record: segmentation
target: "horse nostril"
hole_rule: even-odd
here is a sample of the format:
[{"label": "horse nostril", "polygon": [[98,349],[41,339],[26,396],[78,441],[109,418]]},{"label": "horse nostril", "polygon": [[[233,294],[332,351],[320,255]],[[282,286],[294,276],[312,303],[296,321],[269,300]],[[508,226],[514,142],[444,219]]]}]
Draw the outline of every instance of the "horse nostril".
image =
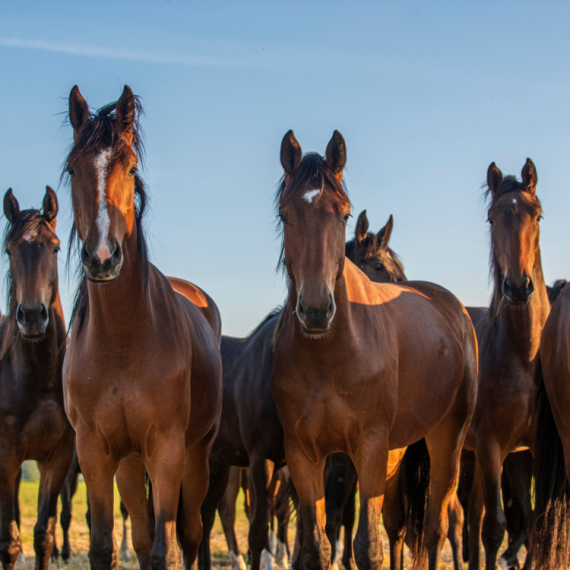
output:
[{"label": "horse nostril", "polygon": [[81,249],[81,260],[84,265],[89,266],[91,265],[91,258],[88,251],[85,243],[84,243]]},{"label": "horse nostril", "polygon": [[23,307],[22,309],[21,305],[18,305],[17,310],[16,318],[18,323],[20,323],[20,324],[24,322],[24,316],[25,318]]},{"label": "horse nostril", "polygon": [[111,245],[111,251],[112,259],[114,263],[118,263],[120,261],[121,255],[121,250],[118,244],[118,242],[114,241]]},{"label": "horse nostril", "polygon": [[333,296],[329,294],[329,303],[327,311],[327,316],[330,318],[334,312],[335,308]]},{"label": "horse nostril", "polygon": [[39,313],[39,318],[41,323],[42,323],[48,320],[48,313],[46,305],[42,303],[40,306]]},{"label": "horse nostril", "polygon": [[306,313],[304,308],[303,303],[301,298],[299,298],[297,305],[296,311],[298,316],[300,317],[304,317]]}]

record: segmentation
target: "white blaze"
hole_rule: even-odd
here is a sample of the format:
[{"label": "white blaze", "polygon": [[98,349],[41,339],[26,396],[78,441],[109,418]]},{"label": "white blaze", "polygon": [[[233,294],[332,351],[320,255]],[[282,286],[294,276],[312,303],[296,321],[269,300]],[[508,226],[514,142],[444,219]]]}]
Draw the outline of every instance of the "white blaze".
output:
[{"label": "white blaze", "polygon": [[512,199],[512,203],[516,205],[517,204],[517,200],[518,199],[514,198]]},{"label": "white blaze", "polygon": [[303,200],[304,199],[310,204],[314,201],[317,196],[321,194],[321,190],[317,189],[307,191],[303,196]]},{"label": "white blaze", "polygon": [[97,248],[96,253],[102,263],[112,255],[107,244],[107,240],[110,223],[106,201],[106,176],[108,164],[111,157],[111,149],[105,149],[96,158],[94,162],[96,170],[99,203],[97,221],[96,221],[99,232],[99,244]]}]

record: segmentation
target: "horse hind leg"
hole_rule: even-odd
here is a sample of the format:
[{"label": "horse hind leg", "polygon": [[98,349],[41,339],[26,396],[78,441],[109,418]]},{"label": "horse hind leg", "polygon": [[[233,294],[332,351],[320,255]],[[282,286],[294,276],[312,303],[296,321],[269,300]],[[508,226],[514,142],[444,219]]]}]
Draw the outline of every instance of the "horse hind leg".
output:
[{"label": "horse hind leg", "polygon": [[404,542],[406,531],[406,512],[404,496],[401,489],[400,480],[400,470],[399,468],[386,483],[385,494],[383,509],[383,520],[385,529],[388,536],[390,557],[390,570],[402,570],[403,566],[403,554]]},{"label": "horse hind leg", "polygon": [[131,557],[128,535],[129,534],[129,530],[127,522],[129,517],[128,511],[122,499],[120,505],[120,509],[123,521],[123,531],[121,544],[120,549],[120,555],[123,560],[129,561]]},{"label": "horse hind leg", "polygon": [[4,465],[0,466],[0,561],[4,570],[13,570],[19,555],[22,549],[21,539],[16,518],[16,514],[15,503],[17,499],[16,490],[16,481],[18,477],[20,466],[16,461],[7,461]]},{"label": "horse hind leg", "polygon": [[462,553],[462,535],[464,524],[465,523],[463,509],[456,493],[453,493],[448,509],[449,528],[447,537],[450,543],[452,551],[454,567],[454,570],[460,570],[463,568]]},{"label": "horse hind leg", "polygon": [[229,477],[226,489],[218,505],[218,511],[226,541],[231,562],[232,570],[245,570],[246,566],[243,557],[240,552],[235,532],[236,508],[236,503],[241,486],[241,474],[242,468],[234,466],[229,468]]}]

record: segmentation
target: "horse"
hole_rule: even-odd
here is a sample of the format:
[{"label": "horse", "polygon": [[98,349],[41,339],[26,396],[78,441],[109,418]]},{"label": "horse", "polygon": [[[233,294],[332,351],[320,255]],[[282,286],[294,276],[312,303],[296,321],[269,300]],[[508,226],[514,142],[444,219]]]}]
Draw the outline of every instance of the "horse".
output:
[{"label": "horse", "polygon": [[[92,568],[118,568],[118,551],[113,534],[113,479],[116,474],[118,489],[131,517],[133,545],[142,569],[180,566],[179,540],[185,565],[189,569],[195,561],[202,534],[200,507],[208,488],[208,457],[218,428],[222,394],[220,346],[221,324],[218,310],[213,300],[197,286],[179,279],[167,279],[149,260],[142,226],[147,194],[136,167],[142,162],[143,144],[138,118],[142,110],[139,101],[127,85],[118,101],[92,113],[76,85],[69,96],[69,120],[73,128],[73,145],[63,167],[69,175],[74,218],[70,243],[79,238],[81,279],[71,321],[71,336],[64,364],[64,385],[67,415],[76,431],[77,454],[90,499],[92,527],[89,557]],[[150,516],[146,503],[145,469],[153,486],[154,538],[150,530]]]},{"label": "horse", "polygon": [[55,192],[48,185],[43,201],[42,212],[35,209],[22,210],[11,189],[4,195],[4,213],[8,221],[4,242],[5,250],[9,258],[7,315],[0,323],[0,559],[4,569],[13,570],[22,546],[17,522],[19,518],[17,490],[23,460],[37,460],[40,472],[40,483],[38,501],[38,518],[34,530],[35,568],[47,570],[54,543],[58,496],[73,458],[74,432],[65,414],[62,384],[62,370],[67,338],[65,322],[58,287],[58,256],[60,242],[55,232],[58,203]]},{"label": "horse", "polygon": [[[221,345],[224,374],[224,397],[220,430],[211,454],[210,489],[202,510],[204,521],[204,536],[200,559],[201,568],[208,570],[210,566],[209,537],[214,521],[216,508],[220,508],[232,467],[249,466],[249,486],[251,493],[249,542],[252,568],[258,567],[263,554],[268,563],[271,550],[267,540],[268,523],[266,506],[269,496],[268,490],[271,477],[265,466],[268,459],[274,462],[274,469],[279,470],[284,464],[282,427],[277,416],[270,380],[273,363],[272,341],[281,308],[272,311],[248,337],[241,339],[223,336]],[[375,279],[396,282],[405,278],[402,265],[397,256],[388,246],[393,226],[393,216],[377,234],[367,234],[367,220],[365,210],[360,218],[361,238],[347,242],[346,251],[358,258]],[[232,565],[238,568],[243,564],[236,541],[229,536],[228,544]],[[280,523],[276,558],[282,560],[287,547],[284,525]],[[344,556],[348,562],[351,558],[351,528],[346,534],[350,547],[345,547]],[[235,491],[233,503],[237,494],[237,487],[233,485]],[[257,475],[252,474],[252,463]],[[227,537],[229,531],[224,528]]]},{"label": "horse", "polygon": [[[485,549],[485,568],[494,569],[507,522],[501,504],[501,471],[503,463],[510,452],[523,448],[534,448],[532,421],[534,410],[534,380],[540,342],[540,334],[550,309],[542,269],[539,243],[541,206],[536,194],[537,175],[535,165],[528,158],[522,170],[521,183],[513,176],[504,176],[493,162],[486,173],[489,199],[488,219],[491,229],[491,265],[494,285],[491,303],[487,310],[470,310],[479,343],[479,385],[476,409],[464,448],[476,451],[475,471],[469,507],[469,569],[479,568],[479,544],[482,524],[482,536]],[[483,501],[486,509],[483,521]],[[500,564],[511,564],[505,559]]]},{"label": "horse", "polygon": [[536,374],[535,385],[536,390],[535,447],[534,477],[535,481],[535,518],[530,540],[533,568],[537,570],[550,570],[570,568],[570,431],[568,427],[567,411],[570,404],[570,368],[569,361],[570,331],[570,287],[564,287],[553,305],[541,336],[540,359]]},{"label": "horse", "polygon": [[330,567],[330,547],[324,528],[325,509],[323,472],[327,456],[337,452],[348,453],[357,469],[360,492],[359,524],[354,543],[355,562],[359,568],[381,568],[383,555],[379,527],[390,451],[404,448],[425,437],[431,461],[431,483],[422,536],[414,563],[416,568],[435,568],[447,530],[447,508],[458,478],[459,455],[475,405],[477,386],[477,343],[471,322],[462,304],[445,289],[430,283],[375,284],[345,256],[345,228],[350,215],[350,201],[342,182],[347,149],[341,133],[335,131],[326,149],[326,158],[312,152],[304,156],[292,130],[282,140],[280,160],[285,173],[275,198],[283,233],[281,261],[288,275],[289,293],[274,336],[275,349],[272,384],[277,410],[284,432],[287,464],[300,501],[303,530],[303,559],[308,570]]}]

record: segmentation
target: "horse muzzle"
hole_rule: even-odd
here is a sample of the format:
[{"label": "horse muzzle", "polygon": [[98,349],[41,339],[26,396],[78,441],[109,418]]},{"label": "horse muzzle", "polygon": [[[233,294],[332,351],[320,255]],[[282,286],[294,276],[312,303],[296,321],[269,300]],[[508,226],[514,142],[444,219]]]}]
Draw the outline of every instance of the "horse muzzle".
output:
[{"label": "horse muzzle", "polygon": [[321,335],[329,331],[333,319],[336,312],[336,305],[330,293],[321,303],[307,303],[302,296],[299,296],[296,309],[296,313],[300,323],[302,332],[309,336],[316,335]]},{"label": "horse muzzle", "polygon": [[16,313],[16,319],[21,335],[28,340],[38,340],[44,337],[49,321],[49,313],[47,307],[44,303],[39,303],[36,307],[30,308],[26,307],[22,304],[18,305]]},{"label": "horse muzzle", "polygon": [[504,279],[503,284],[503,292],[504,294],[512,305],[524,305],[528,303],[534,292],[534,283],[530,277],[526,277],[521,285],[515,285],[512,281],[507,278]]},{"label": "horse muzzle", "polygon": [[121,246],[115,241],[110,243],[109,251],[110,255],[102,261],[96,253],[92,251],[90,247],[84,242],[81,252],[81,260],[85,270],[87,277],[91,282],[98,283],[105,283],[113,281],[119,276],[124,259]]}]

